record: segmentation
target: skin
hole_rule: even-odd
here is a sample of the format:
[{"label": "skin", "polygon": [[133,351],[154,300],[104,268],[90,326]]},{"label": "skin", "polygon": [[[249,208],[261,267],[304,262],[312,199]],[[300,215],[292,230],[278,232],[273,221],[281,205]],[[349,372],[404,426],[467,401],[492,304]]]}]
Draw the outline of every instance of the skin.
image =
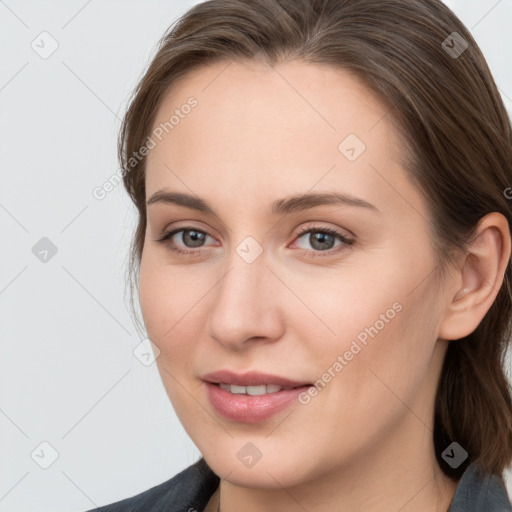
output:
[{"label": "skin", "polygon": [[[402,146],[387,108],[350,73],[329,66],[292,61],[271,67],[262,61],[218,63],[194,70],[174,84],[159,107],[154,125],[164,122],[193,95],[199,104],[151,150],[147,160],[146,199],[161,189],[190,193],[209,201],[215,216],[174,204],[155,203],[147,206],[148,222],[140,270],[140,302],[148,336],[160,350],[157,364],[165,389],[183,426],[221,481],[206,510],[217,510],[220,490],[222,512],[285,511],[418,512],[447,511],[458,483],[447,479],[436,462],[432,437],[434,397],[448,341],[471,334],[491,306],[502,283],[511,245],[507,222],[501,214],[491,213],[482,219],[471,253],[463,255],[444,283],[439,282],[428,223],[428,204],[400,164]],[[403,307],[307,405],[297,403],[266,421],[252,425],[226,420],[209,403],[202,374],[227,367],[241,374],[252,369],[310,382],[320,379],[364,328],[371,326],[397,302]],[[269,208],[274,200],[298,194],[333,191],[352,194],[373,204],[379,211],[347,205],[323,205],[301,212],[272,216]],[[181,231],[172,238],[178,248],[197,252],[197,256],[177,254],[157,239],[178,226],[207,232],[202,246],[193,246]],[[334,238],[323,252],[307,234],[296,237],[301,227],[334,228],[355,241],[349,246]],[[348,134],[356,134],[367,148],[352,162],[337,148]],[[250,264],[238,255],[236,247],[250,235],[264,251]],[[247,442],[255,444],[263,457],[249,469],[236,456]]]}]

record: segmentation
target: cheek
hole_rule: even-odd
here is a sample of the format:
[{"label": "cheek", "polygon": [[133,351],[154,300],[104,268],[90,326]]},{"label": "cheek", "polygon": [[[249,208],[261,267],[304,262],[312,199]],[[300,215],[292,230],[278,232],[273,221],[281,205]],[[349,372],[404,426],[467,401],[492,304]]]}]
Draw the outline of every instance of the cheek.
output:
[{"label": "cheek", "polygon": [[[359,417],[384,409],[390,400],[398,401],[397,395],[409,404],[428,372],[436,342],[436,320],[439,313],[436,309],[433,294],[432,282],[425,278],[431,268],[430,261],[417,259],[414,265],[401,263],[399,253],[394,253],[388,264],[382,259],[376,264],[344,269],[339,279],[321,280],[310,280],[293,289],[307,299],[307,304],[317,317],[308,314],[309,324],[303,319],[300,342],[308,347],[307,359],[314,364],[316,376],[326,387],[318,394],[342,404],[344,410],[358,411]],[[311,288],[312,281],[319,286]]]},{"label": "cheek", "polygon": [[161,283],[161,276],[162,274],[152,262],[152,259],[145,248],[142,257],[139,276],[139,299],[144,322],[148,335],[161,349],[161,345],[156,341],[162,336],[164,323],[169,325],[171,318],[166,319],[161,317],[165,311],[171,311],[164,301],[169,300],[164,298],[166,294],[165,290],[172,290]]},{"label": "cheek", "polygon": [[168,392],[171,395],[176,383],[171,375],[179,379],[190,379],[191,365],[196,358],[195,352],[199,347],[198,341],[204,338],[204,317],[208,303],[207,291],[214,285],[204,276],[195,276],[183,267],[173,266],[161,261],[161,256],[148,252],[142,256],[139,278],[139,291],[141,311],[148,336],[159,348],[161,354],[157,359],[157,364]]},{"label": "cheek", "polygon": [[[159,356],[155,361],[167,394],[176,411],[180,417],[187,414],[187,410],[191,407],[189,394],[185,393],[179,383],[185,383],[189,378],[189,365],[193,358],[193,344],[189,341],[198,335],[191,330],[198,323],[194,321],[195,308],[192,306],[198,301],[193,286],[186,286],[186,275],[183,271],[179,272],[157,260],[156,256],[147,251],[142,257],[139,276],[139,293],[141,310],[148,337],[160,350]],[[190,393],[190,383],[187,383],[187,388]]]},{"label": "cheek", "polygon": [[181,318],[187,323],[186,311],[192,309],[197,293],[187,276],[186,271],[165,263],[158,251],[150,249],[144,249],[141,261],[139,277],[139,297],[141,309],[148,335],[153,336],[157,340],[163,340],[172,335]]},{"label": "cheek", "polygon": [[421,397],[422,390],[430,379],[431,366],[436,338],[435,331],[428,307],[428,297],[420,295],[407,297],[406,293],[391,295],[392,299],[399,298],[393,303],[397,308],[386,309],[390,301],[384,299],[379,307],[372,306],[373,315],[366,317],[367,321],[360,325],[353,325],[352,335],[343,340],[344,350],[343,355],[346,362],[338,377],[331,398],[340,405],[337,409],[338,421],[347,424],[352,423],[355,429],[363,422],[371,421],[373,427],[369,426],[368,435],[374,430],[374,436],[382,429],[395,423],[409,411],[409,407],[415,409],[415,413],[427,423],[429,419],[428,401]]}]

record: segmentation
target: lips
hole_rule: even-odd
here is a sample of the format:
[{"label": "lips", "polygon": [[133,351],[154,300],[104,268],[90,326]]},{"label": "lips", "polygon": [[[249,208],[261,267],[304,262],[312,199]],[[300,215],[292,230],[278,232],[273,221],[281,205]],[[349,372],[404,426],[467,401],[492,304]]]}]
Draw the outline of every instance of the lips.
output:
[{"label": "lips", "polygon": [[311,384],[304,381],[294,380],[266,373],[250,372],[243,374],[237,374],[227,369],[203,375],[207,396],[214,409],[225,418],[232,421],[242,423],[256,423],[265,421],[297,402],[298,396],[306,390]]},{"label": "lips", "polygon": [[208,383],[205,383],[206,393],[211,405],[220,415],[229,420],[239,423],[257,423],[265,421],[297,402],[299,395],[309,388],[304,386],[262,395],[252,396],[248,394],[234,394],[221,388],[219,384]]},{"label": "lips", "polygon": [[221,370],[216,372],[208,373],[202,377],[203,380],[214,384],[226,384],[238,386],[252,386],[273,385],[288,389],[311,385],[311,383],[304,380],[293,380],[280,376],[252,371],[242,374],[238,374],[229,370]]}]

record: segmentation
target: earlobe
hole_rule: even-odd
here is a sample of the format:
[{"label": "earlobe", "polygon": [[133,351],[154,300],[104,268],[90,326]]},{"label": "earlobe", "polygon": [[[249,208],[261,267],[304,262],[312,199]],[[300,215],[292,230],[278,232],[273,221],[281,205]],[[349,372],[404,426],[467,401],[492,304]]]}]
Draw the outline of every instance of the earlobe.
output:
[{"label": "earlobe", "polygon": [[446,297],[445,315],[441,324],[438,337],[446,340],[459,339],[469,335],[473,332],[482,320],[492,305],[503,283],[505,271],[510,260],[511,244],[509,226],[505,217],[497,212],[492,212],[480,219],[474,238],[465,256],[460,270],[455,276],[458,284],[455,293],[451,292]]}]

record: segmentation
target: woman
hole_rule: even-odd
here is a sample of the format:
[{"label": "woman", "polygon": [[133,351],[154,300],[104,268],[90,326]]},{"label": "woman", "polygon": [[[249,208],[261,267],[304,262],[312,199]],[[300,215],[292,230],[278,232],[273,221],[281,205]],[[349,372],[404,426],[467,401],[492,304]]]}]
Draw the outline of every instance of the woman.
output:
[{"label": "woman", "polygon": [[511,511],[502,473],[512,460],[512,404],[503,359],[510,337],[512,137],[510,121],[484,58],[466,27],[439,0],[214,0],[194,6],[170,29],[134,94],[121,131],[120,154],[126,188],[138,210],[139,220],[133,241],[131,267],[148,336],[152,340],[162,381],[179,419],[204,458],[168,481],[97,511],[373,511]]}]

